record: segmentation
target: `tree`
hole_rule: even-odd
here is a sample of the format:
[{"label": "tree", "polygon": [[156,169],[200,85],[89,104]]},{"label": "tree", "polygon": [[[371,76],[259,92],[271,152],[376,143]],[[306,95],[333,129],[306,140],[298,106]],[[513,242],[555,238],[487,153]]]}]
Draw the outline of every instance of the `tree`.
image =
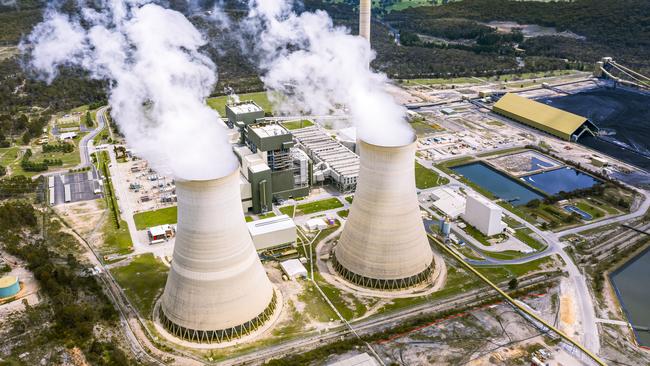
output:
[{"label": "tree", "polygon": [[511,290],[515,290],[518,286],[518,280],[515,276],[515,278],[512,278],[508,283],[508,288]]},{"label": "tree", "polygon": [[1,165],[0,166],[0,177],[4,176],[5,174],[6,176],[6,168]]},{"label": "tree", "polygon": [[93,127],[93,121],[91,115],[89,111],[87,111],[85,117],[85,123],[88,128]]}]

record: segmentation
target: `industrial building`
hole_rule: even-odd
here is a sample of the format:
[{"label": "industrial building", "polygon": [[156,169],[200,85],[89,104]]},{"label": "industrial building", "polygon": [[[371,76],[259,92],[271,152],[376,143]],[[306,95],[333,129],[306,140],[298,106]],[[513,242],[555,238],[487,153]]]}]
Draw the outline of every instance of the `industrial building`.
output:
[{"label": "industrial building", "polygon": [[294,279],[299,277],[303,278],[307,278],[308,273],[306,269],[299,259],[292,259],[280,262],[280,266],[285,275],[290,279]]},{"label": "industrial building", "polygon": [[8,298],[17,295],[20,291],[20,286],[18,278],[13,276],[6,276],[1,278],[0,279],[0,299]]},{"label": "industrial building", "polygon": [[322,183],[329,182],[342,192],[350,192],[355,191],[360,167],[359,156],[330,136],[318,126],[312,126],[292,131],[293,135],[313,163],[313,183]]},{"label": "industrial building", "polygon": [[307,156],[294,146],[293,136],[287,130],[277,123],[264,120],[264,111],[253,102],[249,101],[226,106],[226,113],[228,117],[227,125],[232,129],[236,129],[238,137],[234,138],[237,142],[234,151],[240,162],[242,176],[251,187],[241,190],[246,194],[242,198],[244,209],[257,213],[262,213],[271,210],[273,201],[307,196],[310,190],[309,183],[309,160]]},{"label": "industrial building", "polygon": [[433,190],[430,194],[431,199],[433,202],[433,206],[448,217],[455,220],[465,212],[466,205],[466,201],[465,197],[455,190],[447,187],[441,187]]},{"label": "industrial building", "polygon": [[363,353],[332,363],[331,363],[326,366],[377,366],[379,365],[375,359],[371,357],[368,353]]},{"label": "industrial building", "polygon": [[495,113],[568,141],[575,141],[585,132],[594,135],[598,134],[598,127],[586,118],[581,116],[558,109],[536,101],[511,93],[507,93],[495,103],[492,110]]},{"label": "industrial building", "polygon": [[271,249],[293,246],[295,244],[297,236],[296,226],[292,218],[286,215],[282,215],[247,223],[248,230],[257,251]]},{"label": "industrial building", "polygon": [[164,224],[166,225],[161,225],[149,228],[147,232],[150,244],[154,244],[161,243],[174,236],[175,231],[172,225]]},{"label": "industrial building", "polygon": [[176,180],[178,203],[178,225],[172,263],[161,300],[159,316],[163,325],[174,336],[191,342],[204,343],[216,343],[232,340],[248,334],[264,324],[273,313],[276,305],[276,294],[257,254],[246,225],[240,199],[240,174],[238,169],[224,177],[210,180],[196,181]]},{"label": "industrial building", "polygon": [[360,163],[359,181],[348,218],[333,256],[334,268],[343,278],[357,285],[383,290],[392,290],[410,287],[428,280],[432,269],[433,254],[424,228],[415,186],[415,160],[416,141],[404,146],[389,147],[370,144],[364,141],[359,141]]},{"label": "industrial building", "polygon": [[502,221],[502,208],[496,204],[484,198],[474,194],[468,194],[466,198],[466,207],[463,219],[469,224],[473,226],[486,236],[491,236],[501,233],[505,230],[506,226]]}]

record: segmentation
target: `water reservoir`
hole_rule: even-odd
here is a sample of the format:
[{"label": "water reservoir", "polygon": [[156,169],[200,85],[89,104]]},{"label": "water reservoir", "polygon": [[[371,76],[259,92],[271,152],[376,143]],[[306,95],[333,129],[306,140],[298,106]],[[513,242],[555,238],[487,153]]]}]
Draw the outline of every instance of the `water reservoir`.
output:
[{"label": "water reservoir", "polygon": [[[650,327],[650,294],[647,288],[647,283],[650,278],[650,250],[646,250],[641,255],[637,256],[611,275],[611,279],[616,289],[617,294],[631,324],[642,327]],[[650,332],[644,331],[635,331],[639,343],[644,346],[650,347]]]},{"label": "water reservoir", "polygon": [[562,191],[569,192],[576,190],[589,188],[602,182],[588,174],[579,171],[569,167],[565,167],[559,169],[531,175],[521,178],[527,183],[551,195],[555,195]]},{"label": "water reservoir", "polygon": [[491,167],[481,162],[477,162],[450,168],[455,172],[462,175],[467,179],[489,191],[495,196],[507,201],[514,205],[523,205],[534,199],[544,199],[542,195],[520,183],[516,179],[511,178]]}]

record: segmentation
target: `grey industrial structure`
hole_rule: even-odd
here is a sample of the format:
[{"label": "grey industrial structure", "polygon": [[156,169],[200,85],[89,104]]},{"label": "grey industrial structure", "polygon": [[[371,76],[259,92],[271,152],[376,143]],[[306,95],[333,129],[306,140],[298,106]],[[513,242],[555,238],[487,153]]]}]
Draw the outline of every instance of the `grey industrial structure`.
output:
[{"label": "grey industrial structure", "polygon": [[361,286],[385,290],[394,290],[413,286],[428,280],[432,269],[433,255],[422,220],[415,184],[415,141],[404,146],[389,147],[375,145],[360,141],[358,145],[361,159],[359,181],[349,215],[338,244],[334,250],[333,262],[335,268],[346,280]]},{"label": "grey industrial structure", "polygon": [[[308,175],[309,163],[307,157],[295,149],[292,134],[279,124],[264,120],[264,111],[252,101],[248,101],[226,106],[227,124],[231,129],[237,129],[239,136],[239,141],[234,150],[240,162],[242,175],[250,184],[250,205],[245,203],[244,207],[251,210],[255,213],[261,213],[271,210],[273,201],[307,196],[310,189]],[[243,199],[248,200],[248,196]]]},{"label": "grey industrial structure", "polygon": [[331,137],[318,126],[313,126],[292,131],[293,135],[309,157],[313,163],[313,183],[317,183],[329,181],[342,192],[353,192],[356,188],[360,165],[359,156],[346,147]]},{"label": "grey industrial structure", "polygon": [[159,315],[164,326],[175,336],[192,342],[205,343],[216,343],[231,340],[248,334],[263,324],[273,314],[276,304],[275,292],[257,254],[246,225],[243,211],[240,205],[240,188],[239,169],[226,176],[218,179],[199,181],[176,180],[178,203],[178,228],[171,267],[162,297]]}]

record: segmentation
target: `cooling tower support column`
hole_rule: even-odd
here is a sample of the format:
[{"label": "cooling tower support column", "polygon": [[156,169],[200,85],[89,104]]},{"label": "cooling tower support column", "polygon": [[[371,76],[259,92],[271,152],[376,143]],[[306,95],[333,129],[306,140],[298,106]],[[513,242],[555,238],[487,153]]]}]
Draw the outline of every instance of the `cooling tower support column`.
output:
[{"label": "cooling tower support column", "polygon": [[359,140],[360,170],[357,188],[347,221],[338,244],[334,251],[333,261],[334,267],[346,280],[361,286],[384,290],[395,290],[414,286],[428,279],[432,271],[433,255],[423,224],[416,192],[414,163],[416,146],[414,142],[405,146],[391,147],[377,146]]},{"label": "cooling tower support column", "polygon": [[248,334],[263,324],[273,314],[275,307],[275,293],[256,252],[251,238],[246,227],[240,199],[239,171],[235,170],[232,174],[219,179],[200,181],[189,181],[177,180],[176,185],[178,201],[178,228],[171,267],[161,301],[160,316],[165,327],[174,335],[182,339],[202,343],[215,343],[232,340]]},{"label": "cooling tower support column", "polygon": [[371,0],[360,0],[360,7],[359,14],[360,12],[359,27],[359,35],[364,38],[370,41],[371,28]]}]

